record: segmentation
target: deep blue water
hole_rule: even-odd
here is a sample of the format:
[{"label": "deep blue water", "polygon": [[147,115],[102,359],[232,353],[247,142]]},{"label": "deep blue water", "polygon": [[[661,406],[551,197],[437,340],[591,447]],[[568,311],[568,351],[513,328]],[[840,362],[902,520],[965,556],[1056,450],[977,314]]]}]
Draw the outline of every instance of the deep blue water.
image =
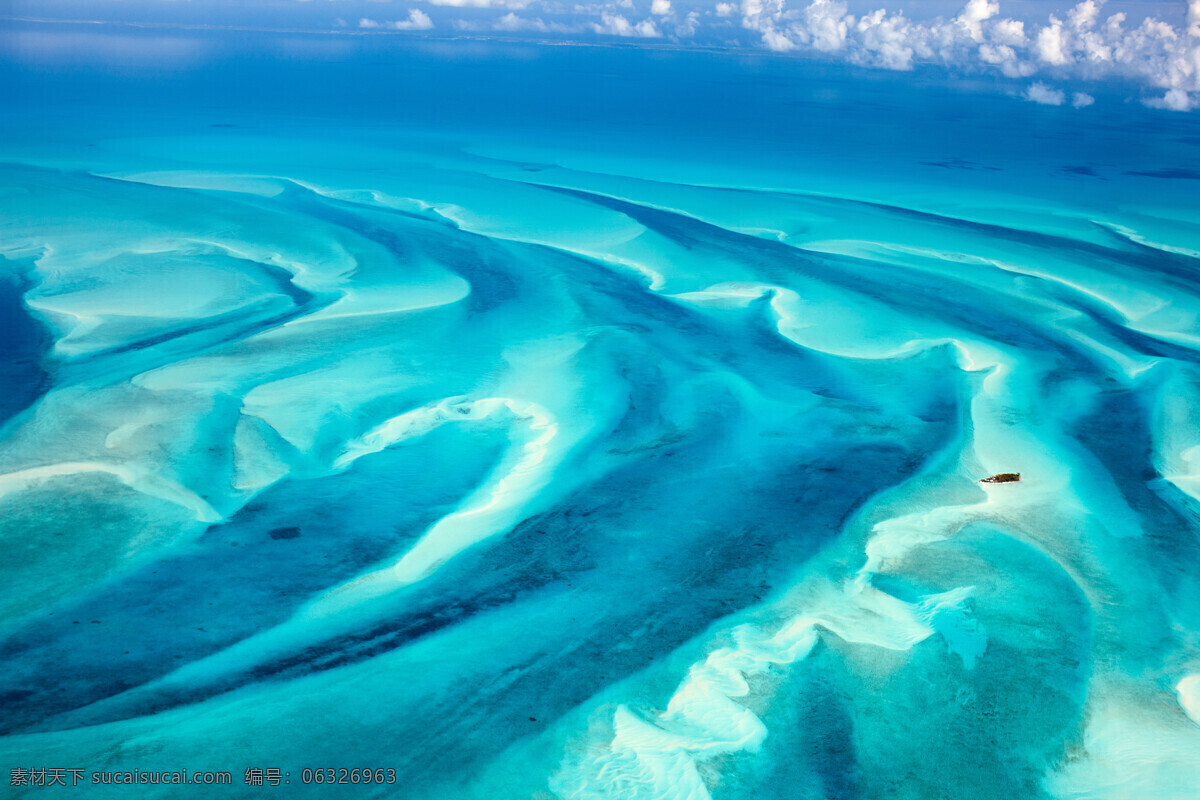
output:
[{"label": "deep blue water", "polygon": [[0,280],[0,339],[6,343],[0,355],[0,382],[7,389],[0,401],[0,422],[5,421],[28,406],[43,390],[48,382],[39,361],[51,342],[39,321],[28,312],[21,300],[23,292],[30,287],[23,271],[7,270]]}]

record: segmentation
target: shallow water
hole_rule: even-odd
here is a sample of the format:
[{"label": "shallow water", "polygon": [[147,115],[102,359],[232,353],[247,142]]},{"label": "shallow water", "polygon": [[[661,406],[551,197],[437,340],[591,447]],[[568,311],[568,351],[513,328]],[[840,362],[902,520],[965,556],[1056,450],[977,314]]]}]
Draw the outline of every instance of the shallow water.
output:
[{"label": "shallow water", "polygon": [[[151,71],[2,64],[15,110],[0,123],[0,330],[9,346],[0,358],[0,539],[7,549],[0,600],[0,761],[14,767],[231,771],[233,787],[139,787],[140,797],[259,796],[245,769],[280,767],[285,795],[429,798],[1192,798],[1200,794],[1200,290],[1200,221],[1194,183],[1196,119],[1122,103],[1116,91],[1083,110],[1026,105],[982,81],[973,88],[773,58],[471,43],[341,42],[334,58],[319,37],[193,35],[190,66]],[[339,789],[302,783],[304,768],[392,768],[396,783]],[[979,485],[996,472],[1021,472],[1019,484]],[[87,786],[90,796],[128,797],[123,786]]]}]

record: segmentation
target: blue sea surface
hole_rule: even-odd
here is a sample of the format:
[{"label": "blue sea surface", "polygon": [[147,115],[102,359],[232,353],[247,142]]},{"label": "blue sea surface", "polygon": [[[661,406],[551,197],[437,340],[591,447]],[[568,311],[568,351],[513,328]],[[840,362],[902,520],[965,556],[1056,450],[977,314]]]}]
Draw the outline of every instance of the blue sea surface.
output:
[{"label": "blue sea surface", "polygon": [[[1142,107],[1111,85],[1086,109],[1028,104],[997,78],[873,72],[811,60],[714,52],[287,34],[11,24],[0,39],[0,539],[0,765],[12,772],[4,797],[396,797],[407,800],[1197,798],[1200,787],[1200,117]],[[122,785],[105,773],[229,772],[231,785]],[[83,770],[80,787],[29,785],[22,770]],[[979,483],[995,473],[1021,473],[1017,483]]]}]

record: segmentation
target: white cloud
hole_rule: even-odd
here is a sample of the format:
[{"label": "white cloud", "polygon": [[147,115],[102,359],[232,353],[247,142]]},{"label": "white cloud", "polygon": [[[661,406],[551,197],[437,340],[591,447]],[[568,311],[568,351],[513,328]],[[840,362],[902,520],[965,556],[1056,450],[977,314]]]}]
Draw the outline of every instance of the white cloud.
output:
[{"label": "white cloud", "polygon": [[1036,103],[1057,106],[1062,105],[1065,101],[1065,93],[1061,90],[1054,89],[1041,82],[1036,82],[1028,88],[1024,94],[1025,99]]},{"label": "white cloud", "polygon": [[542,19],[525,19],[518,16],[513,12],[509,12],[497,20],[493,25],[493,29],[503,31],[523,31],[527,30],[544,31],[549,30]]},{"label": "white cloud", "polygon": [[[1099,0],[1082,0],[1065,14],[1065,20],[1051,14],[1043,25],[1002,17],[999,0],[969,0],[955,18],[919,22],[880,10],[856,17],[838,0],[812,0],[805,5],[789,7],[786,0],[741,0],[741,26],[759,35],[762,46],[778,52],[812,50],[858,64],[900,70],[911,69],[915,63],[932,63],[958,70],[996,69],[1009,78],[1026,78],[1045,71],[1050,77],[1095,80],[1127,78],[1164,92],[1147,103],[1171,110],[1188,110],[1200,105],[1200,0],[1189,0],[1185,26],[1179,29],[1152,17],[1145,20],[1135,29],[1125,29],[1126,16],[1119,12],[1102,20]],[[731,12],[730,3],[717,5],[718,17]],[[1050,94],[1035,93],[1047,99],[1057,90],[1047,89]]]},{"label": "white cloud", "polygon": [[674,27],[674,32],[675,36],[683,38],[694,36],[699,27],[700,17],[699,13],[695,11],[690,11],[684,19],[676,23]]},{"label": "white cloud", "polygon": [[[578,33],[583,29],[578,25],[569,25],[553,22],[548,23],[541,18],[523,18],[513,12],[509,12],[498,19],[491,26],[492,30],[508,32],[574,33]],[[470,23],[460,21],[459,26],[463,29],[470,29]]]},{"label": "white cloud", "polygon": [[[503,16],[454,22],[462,29],[572,33],[584,31],[627,38],[687,38],[696,34],[704,20],[727,36],[728,25],[715,19],[736,18],[767,49],[782,52],[813,52],[859,65],[905,71],[921,63],[963,72],[994,71],[1012,79],[1042,78],[1023,94],[1042,103],[1054,99],[1083,108],[1093,100],[1086,92],[1068,93],[1048,87],[1047,81],[1123,79],[1136,82],[1146,90],[1146,104],[1174,111],[1200,108],[1200,0],[1187,0],[1185,22],[1174,26],[1151,16],[1130,28],[1125,13],[1103,14],[1103,0],[1085,0],[1042,21],[1009,19],[1002,10],[1006,0],[967,0],[956,16],[919,21],[881,9],[860,15],[851,14],[842,0],[726,0],[684,14],[672,0],[650,0],[648,17],[634,22],[634,0],[606,0],[574,7],[574,13],[600,19],[589,23],[575,17],[570,25],[554,22],[551,15],[572,13],[569,5],[553,0],[424,0],[435,6],[504,9]],[[406,20],[389,23],[363,18],[358,27],[424,31],[434,26],[428,15],[414,8]],[[537,1],[543,17],[522,17],[512,13]]]},{"label": "white cloud", "polygon": [[1179,89],[1169,89],[1162,98],[1156,98],[1146,101],[1149,106],[1176,111],[1189,111],[1197,107],[1199,101],[1187,92]]},{"label": "white cloud", "polygon": [[813,0],[815,1],[801,12],[813,48],[823,52],[832,52],[841,49],[846,41],[849,25],[854,18],[846,13],[846,6],[842,3],[831,0]]},{"label": "white cloud", "polygon": [[425,13],[418,9],[410,9],[408,20],[394,21],[387,25],[394,30],[428,30],[433,28],[433,23],[430,17]]},{"label": "white cloud", "polygon": [[976,42],[981,42],[983,38],[983,32],[982,23],[995,16],[999,13],[999,2],[989,2],[989,0],[969,0],[956,20],[966,29],[971,39]]},{"label": "white cloud", "polygon": [[1076,31],[1084,31],[1092,29],[1099,17],[1100,5],[1092,0],[1083,0],[1068,13],[1068,21],[1072,29]]},{"label": "white cloud", "polygon": [[1013,47],[1006,45],[980,44],[978,51],[978,56],[983,63],[997,66],[1006,77],[1015,78],[1021,78],[1030,76],[1037,70],[1035,65],[1020,58]]},{"label": "white cloud", "polygon": [[651,38],[661,38],[662,34],[652,20],[647,19],[635,24],[629,22],[624,16],[605,12],[601,15],[603,23],[593,23],[592,28],[595,32],[600,34],[624,37]]},{"label": "white cloud", "polygon": [[899,15],[888,17],[885,11],[881,9],[860,19],[853,29],[859,36],[864,52],[853,59],[858,62],[896,70],[907,70],[912,68],[912,61],[915,51],[910,41],[910,24],[907,19]]},{"label": "white cloud", "polygon": [[433,28],[433,23],[430,17],[419,9],[410,9],[408,19],[396,21],[379,21],[368,18],[361,18],[358,23],[358,28],[366,30],[380,29],[384,28],[395,30],[427,30]]},{"label": "white cloud", "polygon": [[1049,25],[1041,29],[1037,36],[1035,48],[1038,58],[1049,65],[1063,65],[1069,63],[1072,59],[1066,52],[1067,43],[1066,34],[1061,20],[1051,15]]},{"label": "white cloud", "polygon": [[648,18],[638,23],[635,27],[635,34],[640,37],[651,38],[662,37],[661,33],[653,21]]},{"label": "white cloud", "polygon": [[1025,46],[1028,42],[1024,27],[1024,22],[1010,19],[1001,19],[990,25],[988,39],[997,45],[1010,46]]},{"label": "white cloud", "polygon": [[768,49],[779,52],[786,52],[796,48],[796,44],[785,35],[784,35],[772,29],[764,32],[762,38],[764,43]]}]

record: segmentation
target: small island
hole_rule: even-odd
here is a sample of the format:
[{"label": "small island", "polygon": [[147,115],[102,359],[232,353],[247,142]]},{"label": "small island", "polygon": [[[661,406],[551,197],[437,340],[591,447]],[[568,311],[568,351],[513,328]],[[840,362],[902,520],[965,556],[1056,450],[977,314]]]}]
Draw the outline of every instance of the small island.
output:
[{"label": "small island", "polygon": [[1002,483],[1019,482],[1021,479],[1020,473],[1001,473],[982,479],[978,482],[990,484]]}]

